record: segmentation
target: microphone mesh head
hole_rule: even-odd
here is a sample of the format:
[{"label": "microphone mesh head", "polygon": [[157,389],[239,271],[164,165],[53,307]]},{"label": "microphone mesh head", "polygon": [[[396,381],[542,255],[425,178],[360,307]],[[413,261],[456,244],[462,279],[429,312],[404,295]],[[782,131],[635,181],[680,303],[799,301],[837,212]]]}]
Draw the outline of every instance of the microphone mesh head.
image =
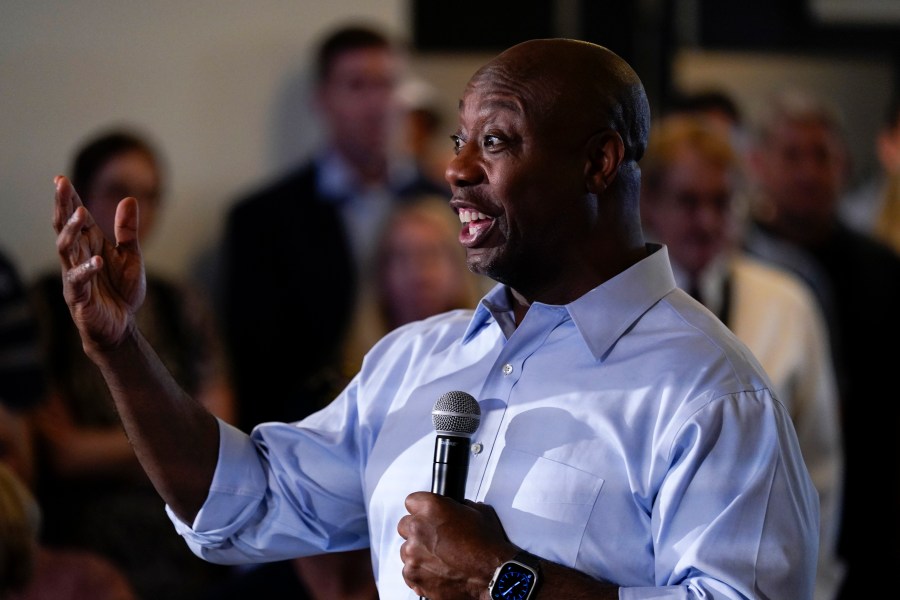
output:
[{"label": "microphone mesh head", "polygon": [[437,400],[432,411],[432,418],[435,430],[439,433],[472,435],[477,429],[480,421],[480,407],[474,397],[463,391],[452,391],[444,394]]}]

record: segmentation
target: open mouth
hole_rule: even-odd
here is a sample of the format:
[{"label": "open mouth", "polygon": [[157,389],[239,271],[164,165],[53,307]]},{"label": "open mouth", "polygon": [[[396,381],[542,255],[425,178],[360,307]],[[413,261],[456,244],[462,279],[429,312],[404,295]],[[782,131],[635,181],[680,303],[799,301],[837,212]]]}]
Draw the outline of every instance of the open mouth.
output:
[{"label": "open mouth", "polygon": [[472,247],[476,246],[486,237],[494,222],[494,219],[478,211],[470,209],[460,209],[458,213],[459,219],[463,226],[460,232],[459,239],[460,243],[466,247]]}]

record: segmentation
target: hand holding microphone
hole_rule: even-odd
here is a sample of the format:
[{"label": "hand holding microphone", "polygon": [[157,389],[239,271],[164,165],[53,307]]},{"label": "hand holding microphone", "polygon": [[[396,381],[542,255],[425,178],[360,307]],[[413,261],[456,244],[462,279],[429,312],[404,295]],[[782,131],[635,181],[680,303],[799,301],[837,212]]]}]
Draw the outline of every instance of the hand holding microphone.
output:
[{"label": "hand holding microphone", "polygon": [[[457,597],[464,593],[471,574],[501,556],[512,555],[516,549],[508,540],[496,512],[488,505],[464,502],[470,452],[471,437],[479,427],[481,417],[479,405],[469,393],[452,391],[441,396],[434,405],[432,418],[436,434],[433,465],[432,492],[412,492],[406,499],[407,514],[398,523],[398,533],[405,540],[400,550],[404,564],[403,577],[407,584],[419,593],[427,589],[442,597]],[[419,600],[427,600],[426,596],[419,596]]]},{"label": "hand holding microphone", "polygon": [[[432,484],[432,493],[451,498],[459,502],[463,501],[468,470],[471,436],[477,429],[480,422],[480,408],[476,400],[470,394],[460,391],[452,391],[444,394],[436,401],[432,411],[432,419],[436,434],[434,453]],[[420,600],[428,600],[424,597],[420,596]]]}]

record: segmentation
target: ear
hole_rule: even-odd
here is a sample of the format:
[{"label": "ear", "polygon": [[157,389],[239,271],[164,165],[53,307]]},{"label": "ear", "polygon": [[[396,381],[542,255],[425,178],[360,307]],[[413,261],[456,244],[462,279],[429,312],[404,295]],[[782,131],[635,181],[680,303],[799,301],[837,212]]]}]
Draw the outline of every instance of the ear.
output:
[{"label": "ear", "polygon": [[612,129],[606,129],[591,136],[587,143],[587,161],[585,167],[585,179],[588,192],[595,194],[600,194],[608,188],[616,177],[619,167],[624,159],[624,143],[620,135]]}]

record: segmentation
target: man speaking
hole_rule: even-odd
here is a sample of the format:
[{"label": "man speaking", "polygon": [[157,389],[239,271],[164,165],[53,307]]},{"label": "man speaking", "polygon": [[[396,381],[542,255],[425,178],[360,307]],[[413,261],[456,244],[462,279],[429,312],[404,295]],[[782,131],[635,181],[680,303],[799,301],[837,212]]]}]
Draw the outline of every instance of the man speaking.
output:
[{"label": "man speaking", "polygon": [[[135,451],[166,503],[173,522],[197,555],[215,562],[242,563],[370,547],[380,596],[387,600],[406,598],[654,598],[810,598],[816,562],[818,504],[789,416],[774,396],[768,378],[744,345],[706,309],[676,287],[665,247],[645,244],[639,221],[639,165],[649,132],[649,107],[641,82],[623,59],[602,47],[573,39],[527,41],[502,53],[475,73],[461,96],[454,157],[446,171],[469,268],[499,282],[474,311],[454,311],[401,327],[383,338],[368,354],[360,372],[329,406],[296,424],[260,424],[249,436],[217,420],[177,387],[133,323],[144,292],[143,267],[136,237],[137,203],[127,198],[119,205],[115,240],[105,240],[66,179],[58,177],[54,223],[67,300],[87,351],[106,378]],[[432,406],[448,389],[469,393],[480,404],[480,422],[471,442],[464,503],[432,492]],[[297,234],[316,223],[298,223]]]}]

